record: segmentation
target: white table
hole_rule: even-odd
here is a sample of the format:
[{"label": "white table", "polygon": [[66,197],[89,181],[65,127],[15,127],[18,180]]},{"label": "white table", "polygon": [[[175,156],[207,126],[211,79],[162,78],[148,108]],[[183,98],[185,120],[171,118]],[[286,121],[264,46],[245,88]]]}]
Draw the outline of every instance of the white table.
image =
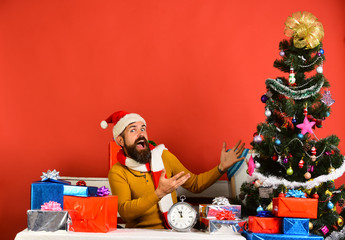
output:
[{"label": "white table", "polygon": [[114,231],[106,233],[97,233],[75,232],[68,232],[60,230],[55,232],[51,232],[39,231],[40,232],[28,231],[27,229],[20,232],[16,235],[15,240],[68,240],[66,239],[75,240],[103,240],[112,239],[141,240],[150,240],[154,239],[167,240],[208,240],[220,240],[224,239],[229,240],[245,240],[245,238],[239,234],[211,234],[195,230],[188,232],[177,232],[172,230],[132,229],[118,229]]}]

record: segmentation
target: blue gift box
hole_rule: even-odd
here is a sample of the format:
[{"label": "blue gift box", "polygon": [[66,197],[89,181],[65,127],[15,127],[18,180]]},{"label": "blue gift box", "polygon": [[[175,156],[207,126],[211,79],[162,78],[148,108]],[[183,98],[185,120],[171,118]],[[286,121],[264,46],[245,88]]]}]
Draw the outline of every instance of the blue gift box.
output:
[{"label": "blue gift box", "polygon": [[308,235],[309,233],[309,219],[301,218],[283,218],[283,233],[285,234],[304,235]]},{"label": "blue gift box", "polygon": [[66,195],[82,197],[97,196],[97,192],[98,188],[96,187],[78,186],[64,185],[64,189],[63,194]]},{"label": "blue gift box", "polygon": [[63,200],[64,184],[48,182],[35,182],[31,184],[31,209],[41,209],[41,204],[42,206],[45,202],[54,201],[60,203],[62,208],[63,208]]},{"label": "blue gift box", "polygon": [[248,240],[279,240],[286,239],[290,240],[294,239],[299,240],[299,239],[303,240],[307,239],[314,240],[321,240],[325,239],[321,236],[310,234],[306,235],[302,235],[282,234],[271,234],[257,233],[253,233],[244,231],[242,234]]}]

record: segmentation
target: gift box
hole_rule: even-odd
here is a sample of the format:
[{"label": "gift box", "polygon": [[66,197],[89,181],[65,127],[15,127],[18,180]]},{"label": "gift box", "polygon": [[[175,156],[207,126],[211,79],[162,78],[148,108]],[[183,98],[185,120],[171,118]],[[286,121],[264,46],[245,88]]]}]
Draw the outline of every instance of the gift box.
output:
[{"label": "gift box", "polygon": [[69,215],[67,211],[55,211],[33,210],[28,210],[27,213],[27,218],[28,230],[35,231],[47,231],[68,230],[69,219]]},{"label": "gift box", "polygon": [[64,196],[64,210],[68,210],[70,214],[72,222],[69,229],[70,231],[81,232],[107,232],[111,231],[116,230],[117,226],[117,212],[118,202],[117,196],[93,197],[86,197]]},{"label": "gift box", "polygon": [[200,217],[211,218],[215,218],[218,213],[224,211],[230,211],[234,214],[236,218],[241,218],[241,205],[219,205],[203,204],[199,204],[199,215]]},{"label": "gift box", "polygon": [[284,218],[283,221],[283,233],[286,234],[307,235],[309,234],[309,219],[299,218]]},{"label": "gift box", "polygon": [[257,233],[253,233],[245,231],[241,234],[248,240],[280,240],[284,239],[289,240],[293,239],[295,240],[299,239],[304,240],[323,240],[323,237],[321,236],[311,234],[305,235],[301,235],[281,234],[275,234]]},{"label": "gift box", "polygon": [[263,217],[249,216],[248,221],[248,231],[256,233],[282,233],[282,218],[272,217]]},{"label": "gift box", "polygon": [[317,218],[318,200],[318,199],[305,198],[283,197],[279,197],[277,198],[273,198],[273,213],[275,216],[282,217],[304,218],[308,218],[315,219]]},{"label": "gift box", "polygon": [[241,230],[241,229],[246,222],[247,221],[241,220],[221,220],[206,218],[202,217],[200,220],[201,226],[202,229],[206,230],[206,232],[214,234],[238,234]]},{"label": "gift box", "polygon": [[45,202],[54,201],[61,204],[61,207],[63,207],[63,202],[64,184],[60,183],[45,182],[39,181],[40,182],[35,182],[31,184],[31,208],[32,210],[41,209],[41,204],[42,206]]},{"label": "gift box", "polygon": [[80,186],[64,185],[64,190],[63,194],[65,195],[74,196],[84,197],[93,196],[97,196],[97,192],[98,188],[96,187],[84,186]]}]

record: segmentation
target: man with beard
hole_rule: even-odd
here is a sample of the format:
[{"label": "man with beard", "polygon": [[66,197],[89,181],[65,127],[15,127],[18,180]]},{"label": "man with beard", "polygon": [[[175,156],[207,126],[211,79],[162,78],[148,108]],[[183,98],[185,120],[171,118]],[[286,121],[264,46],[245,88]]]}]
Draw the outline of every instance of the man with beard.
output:
[{"label": "man with beard", "polygon": [[118,152],[117,157],[118,162],[110,170],[108,176],[112,194],[118,196],[118,210],[122,218],[126,223],[126,227],[131,228],[169,228],[166,219],[168,210],[173,204],[177,202],[176,189],[181,186],[190,191],[196,193],[201,192],[210,186],[220,178],[226,171],[231,166],[245,157],[239,158],[244,149],[244,145],[240,140],[232,150],[226,152],[226,143],[223,144],[220,156],[220,163],[209,171],[197,175],[192,173],[182,165],[180,161],[170,152],[162,144],[155,147],[148,142],[148,136],[146,130],[146,122],[140,115],[123,111],[117,111],[101,123],[102,128],[106,128],[110,122],[114,124],[113,131],[114,140],[122,149]]}]

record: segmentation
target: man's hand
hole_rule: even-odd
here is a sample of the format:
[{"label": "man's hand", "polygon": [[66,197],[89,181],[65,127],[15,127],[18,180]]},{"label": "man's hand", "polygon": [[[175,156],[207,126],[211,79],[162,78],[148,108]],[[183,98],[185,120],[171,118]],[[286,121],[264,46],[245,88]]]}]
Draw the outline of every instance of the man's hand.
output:
[{"label": "man's hand", "polygon": [[227,153],[226,148],[226,144],[224,141],[223,146],[221,152],[220,159],[219,170],[223,172],[224,172],[230,167],[237,162],[242,160],[246,157],[238,158],[243,152],[245,143],[242,143],[241,145],[241,139],[236,145],[236,146],[229,151]]},{"label": "man's hand", "polygon": [[189,179],[190,175],[189,173],[184,175],[184,171],[181,172],[170,178],[169,179],[165,178],[166,171],[167,170],[163,169],[159,180],[159,184],[155,192],[159,199],[160,199],[166,195],[174,191],[180,186],[182,185]]}]

